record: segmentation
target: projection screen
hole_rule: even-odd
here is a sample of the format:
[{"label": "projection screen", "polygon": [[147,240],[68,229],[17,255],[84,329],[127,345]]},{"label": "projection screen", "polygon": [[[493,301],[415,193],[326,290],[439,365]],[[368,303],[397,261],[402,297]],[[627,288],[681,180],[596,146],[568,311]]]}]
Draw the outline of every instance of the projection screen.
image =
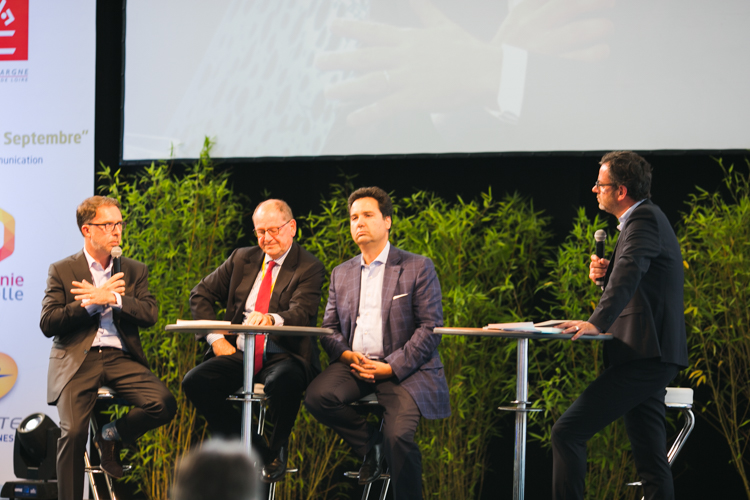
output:
[{"label": "projection screen", "polygon": [[305,0],[179,0],[127,0],[122,160],[198,157],[205,135],[216,139],[215,157],[235,158],[430,153],[638,150],[733,150],[750,148],[750,64],[750,0],[657,0]]}]

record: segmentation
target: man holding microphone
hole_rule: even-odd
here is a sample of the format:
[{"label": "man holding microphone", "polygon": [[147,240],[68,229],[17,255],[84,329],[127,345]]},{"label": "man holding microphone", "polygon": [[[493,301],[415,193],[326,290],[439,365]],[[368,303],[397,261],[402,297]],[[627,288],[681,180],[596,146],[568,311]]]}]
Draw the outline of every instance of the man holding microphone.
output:
[{"label": "man holding microphone", "polygon": [[592,436],[623,415],[637,468],[647,499],[674,499],[673,478],[667,460],[664,398],[666,385],[688,364],[683,299],[683,262],[677,238],[664,213],[650,201],[651,167],[641,156],[629,151],[616,151],[604,155],[594,189],[601,209],[618,217],[620,236],[610,261],[591,255],[590,274],[591,281],[604,280],[603,294],[594,312],[587,321],[572,321],[562,324],[563,333],[574,333],[573,341],[585,334],[611,333],[614,338],[604,344],[605,369],[554,424],[552,431],[553,465],[553,496],[555,500],[583,499],[586,468],[586,443]]}]

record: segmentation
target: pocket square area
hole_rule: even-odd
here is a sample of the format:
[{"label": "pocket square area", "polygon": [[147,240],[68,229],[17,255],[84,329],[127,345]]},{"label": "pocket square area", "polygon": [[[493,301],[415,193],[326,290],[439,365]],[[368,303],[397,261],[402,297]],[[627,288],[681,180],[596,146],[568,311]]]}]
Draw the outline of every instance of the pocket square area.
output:
[{"label": "pocket square area", "polygon": [[401,294],[396,296],[394,296],[392,300],[395,300],[408,295],[406,292],[405,294]]}]

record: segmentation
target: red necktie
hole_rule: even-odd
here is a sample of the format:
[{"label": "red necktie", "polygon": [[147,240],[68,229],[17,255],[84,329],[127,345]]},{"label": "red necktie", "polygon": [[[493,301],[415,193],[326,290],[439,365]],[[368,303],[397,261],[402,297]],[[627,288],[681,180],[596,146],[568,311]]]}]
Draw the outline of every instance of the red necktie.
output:
[{"label": "red necktie", "polygon": [[[272,271],[277,262],[269,261],[265,274],[262,280],[258,294],[256,299],[254,311],[259,312],[267,315],[269,306],[272,288],[273,284]],[[262,367],[265,341],[265,335],[255,335],[255,353],[254,374],[258,373]]]}]

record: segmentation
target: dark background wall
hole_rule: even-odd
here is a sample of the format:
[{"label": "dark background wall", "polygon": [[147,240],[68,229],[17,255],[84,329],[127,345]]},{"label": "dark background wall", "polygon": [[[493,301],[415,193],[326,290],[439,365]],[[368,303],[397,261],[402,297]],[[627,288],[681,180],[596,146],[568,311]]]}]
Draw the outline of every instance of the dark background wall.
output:
[{"label": "dark background wall", "polygon": [[[288,201],[298,215],[316,210],[321,198],[328,194],[330,184],[341,179],[340,174],[356,175],[355,186],[377,185],[400,196],[406,196],[417,190],[430,190],[451,201],[460,196],[465,200],[474,198],[491,187],[495,197],[516,191],[533,199],[536,208],[552,216],[551,228],[558,243],[567,235],[578,206],[584,206],[591,217],[599,211],[591,188],[596,180],[601,151],[575,154],[408,156],[382,158],[292,159],[267,161],[225,162],[220,168],[230,169],[235,189],[245,192],[251,200],[248,212],[262,199],[264,191]],[[97,44],[95,160],[113,168],[119,165],[121,130],[123,6],[121,2],[98,0],[97,5]],[[711,191],[720,187],[722,172],[714,158],[721,157],[726,163],[745,164],[745,155],[735,152],[672,151],[668,152],[641,152],[654,167],[652,198],[664,211],[674,226],[678,221],[685,202],[698,185]],[[743,495],[741,482],[729,463],[729,452],[720,435],[699,419],[695,431],[675,466],[677,498],[713,497],[720,484],[726,498],[739,498]],[[512,486],[513,449],[513,416],[504,417],[504,439],[492,444],[494,474],[486,475],[485,498],[510,497]],[[527,463],[527,499],[548,498],[551,487],[551,455],[530,442]],[[122,166],[124,172],[137,172],[143,166]]]}]

